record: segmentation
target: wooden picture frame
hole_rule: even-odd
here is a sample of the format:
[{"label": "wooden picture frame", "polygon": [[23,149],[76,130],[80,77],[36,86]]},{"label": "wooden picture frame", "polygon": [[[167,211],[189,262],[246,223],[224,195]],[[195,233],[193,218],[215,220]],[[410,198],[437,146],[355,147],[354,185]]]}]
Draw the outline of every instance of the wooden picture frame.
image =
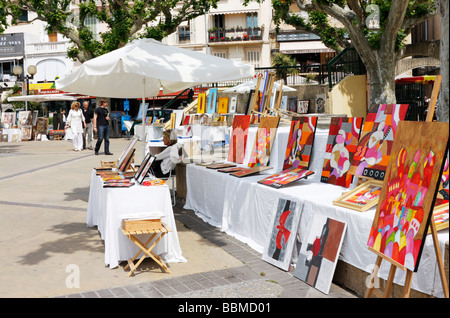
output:
[{"label": "wooden picture frame", "polygon": [[347,208],[361,212],[364,212],[376,205],[380,196],[383,183],[382,181],[376,180],[371,179],[354,188],[353,190],[347,192],[337,199],[333,201],[333,204],[339,206]]},{"label": "wooden picture frame", "polygon": [[135,150],[136,149],[132,148],[132,151],[128,153],[124,160],[122,162],[119,166],[118,169],[123,172],[126,172],[130,165],[131,161],[131,160],[134,156]]},{"label": "wooden picture frame", "polygon": [[134,179],[137,180],[139,180],[138,179],[142,173],[146,164],[150,158],[151,156],[150,152],[148,152],[145,156],[141,163],[139,167],[136,171],[134,175]]},{"label": "wooden picture frame", "polygon": [[131,151],[135,145],[138,140],[137,136],[136,138],[135,136],[128,144],[127,146],[122,153],[117,161],[117,163],[116,167],[119,168],[120,168],[123,162]]},{"label": "wooden picture frame", "polygon": [[142,184],[145,178],[150,171],[152,165],[155,159],[155,157],[154,156],[150,156],[150,157],[147,161],[143,166],[143,168],[140,174],[136,180],[139,184]]},{"label": "wooden picture frame", "polygon": [[32,138],[32,125],[22,125],[21,128],[21,139],[24,140],[31,140]]}]

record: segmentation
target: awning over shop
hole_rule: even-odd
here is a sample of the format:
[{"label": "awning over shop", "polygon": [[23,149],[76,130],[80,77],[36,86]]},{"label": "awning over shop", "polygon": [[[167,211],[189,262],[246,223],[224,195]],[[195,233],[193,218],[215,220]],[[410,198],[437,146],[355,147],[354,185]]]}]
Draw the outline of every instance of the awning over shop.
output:
[{"label": "awning over shop", "polygon": [[289,42],[280,42],[280,52],[286,54],[295,54],[316,53],[331,53],[335,52],[335,51],[327,47],[320,41],[291,41]]},{"label": "awning over shop", "polygon": [[431,84],[435,82],[436,76],[434,75],[424,75],[426,76],[421,76],[407,77],[396,79],[395,82],[397,84],[418,83],[427,84]]}]

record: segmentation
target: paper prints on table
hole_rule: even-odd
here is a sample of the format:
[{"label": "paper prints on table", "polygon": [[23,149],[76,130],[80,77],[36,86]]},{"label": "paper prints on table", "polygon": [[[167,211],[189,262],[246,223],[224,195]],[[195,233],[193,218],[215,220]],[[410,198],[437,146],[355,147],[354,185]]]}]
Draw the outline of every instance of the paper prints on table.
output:
[{"label": "paper prints on table", "polygon": [[382,104],[373,107],[368,111],[358,144],[357,149],[353,157],[349,171],[350,174],[367,178],[372,178],[378,180],[383,180],[385,175],[386,170],[399,121],[404,121],[408,108],[409,104]]},{"label": "paper prints on table", "polygon": [[292,167],[272,175],[268,177],[258,181],[258,183],[269,186],[275,188],[280,188],[284,186],[292,183],[301,179],[305,179],[310,176],[316,172],[311,171],[301,168],[296,168]]},{"label": "paper prints on table", "polygon": [[251,115],[235,115],[233,120],[232,129],[232,135],[230,139],[229,149],[228,156],[228,161],[239,163],[243,163],[244,159],[247,142],[248,131],[250,123]]},{"label": "paper prints on table", "polygon": [[288,270],[290,264],[300,218],[300,205],[298,202],[280,198],[276,204],[268,239],[263,251],[262,258],[265,261],[286,271]]},{"label": "paper prints on table", "polygon": [[347,172],[351,165],[352,159],[357,147],[363,120],[361,117],[351,117],[347,118],[341,117],[332,117],[329,132],[322,171],[321,182],[342,186],[347,188],[350,186],[353,176]]},{"label": "paper prints on table", "polygon": [[449,124],[440,122],[422,122],[400,121],[392,149],[376,213],[371,228],[367,244],[371,250],[403,270],[417,271],[431,213],[436,195],[438,184],[443,166],[445,154],[448,148],[449,130]]},{"label": "paper prints on table", "polygon": [[338,221],[323,215],[315,214],[308,229],[307,235],[302,242],[294,274],[294,276],[324,293],[328,295],[339,256],[340,251],[347,227],[346,223]]},{"label": "paper prints on table", "polygon": [[268,166],[271,152],[271,148],[273,144],[275,138],[278,125],[279,121],[279,117],[266,116],[268,117],[261,117],[260,120],[256,135],[255,142],[253,146],[248,165],[249,167],[262,166]]},{"label": "paper prints on table", "polygon": [[290,131],[283,167],[284,170],[290,167],[303,167],[307,169],[309,167],[317,122],[318,117],[312,117],[307,116],[303,117],[296,117],[292,119]]}]

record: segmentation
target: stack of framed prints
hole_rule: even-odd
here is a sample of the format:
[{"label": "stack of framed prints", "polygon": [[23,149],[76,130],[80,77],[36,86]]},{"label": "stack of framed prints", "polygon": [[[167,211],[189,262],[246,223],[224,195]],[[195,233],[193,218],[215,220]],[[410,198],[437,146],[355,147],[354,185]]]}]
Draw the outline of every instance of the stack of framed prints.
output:
[{"label": "stack of framed prints", "polygon": [[301,179],[305,179],[310,176],[316,172],[311,171],[301,168],[296,168],[292,167],[272,175],[268,177],[258,181],[258,183],[272,187],[277,189],[292,183]]},{"label": "stack of framed prints", "polygon": [[211,169],[219,169],[235,167],[237,166],[233,164],[222,163],[219,163],[215,164],[207,165],[206,168]]},{"label": "stack of framed prints", "polygon": [[247,142],[248,131],[250,124],[251,115],[235,115],[233,120],[232,129],[232,135],[230,139],[229,149],[228,156],[228,161],[238,163],[243,163],[244,159]]},{"label": "stack of framed prints", "polygon": [[155,158],[154,156],[150,155],[150,153],[147,153],[147,154],[144,158],[139,168],[136,172],[134,176],[135,180],[140,184],[142,184],[144,180],[147,176],[150,171],[152,163],[154,162]]},{"label": "stack of framed prints", "polygon": [[302,117],[294,117],[291,122],[291,126],[289,136],[284,162],[283,169],[286,169],[290,167],[303,167],[307,169],[309,168],[310,158],[311,156],[317,122],[318,118],[316,117],[311,117],[306,116]]},{"label": "stack of framed prints", "polygon": [[234,176],[239,178],[249,176],[256,174],[265,170],[271,169],[271,167],[269,166],[259,166],[255,167],[247,168],[242,168],[238,171],[231,173],[230,175]]},{"label": "stack of framed prints", "polygon": [[262,255],[263,260],[286,271],[289,270],[290,263],[300,218],[300,205],[298,202],[280,198],[276,204],[270,233]]},{"label": "stack of framed prints", "polygon": [[326,149],[324,157],[324,161],[321,178],[321,182],[342,186],[348,188],[352,181],[353,176],[348,172],[351,165],[352,159],[357,147],[362,126],[363,119],[360,117],[351,117],[347,118],[341,117],[332,117],[331,121]]},{"label": "stack of framed prints", "polygon": [[324,293],[328,295],[332,280],[347,227],[346,223],[322,215],[316,214],[312,220],[312,224],[308,227],[308,231],[307,235],[302,242],[294,274],[294,276]]},{"label": "stack of framed prints", "polygon": [[240,171],[245,169],[247,168],[239,167],[230,167],[228,168],[218,169],[219,172],[227,173],[231,173]]},{"label": "stack of framed prints", "polygon": [[[123,163],[132,151],[133,150],[135,145],[138,140],[138,138],[137,137],[133,137],[130,141],[127,146],[119,157],[118,161],[117,159],[117,163],[116,167],[120,169],[121,165],[122,167]],[[124,170],[121,169],[123,172]]]},{"label": "stack of framed prints", "polygon": [[251,154],[248,165],[249,167],[264,166],[268,166],[272,147],[276,134],[277,129],[279,122],[279,117],[266,116],[260,118],[260,122],[257,130],[255,142],[253,146]]}]

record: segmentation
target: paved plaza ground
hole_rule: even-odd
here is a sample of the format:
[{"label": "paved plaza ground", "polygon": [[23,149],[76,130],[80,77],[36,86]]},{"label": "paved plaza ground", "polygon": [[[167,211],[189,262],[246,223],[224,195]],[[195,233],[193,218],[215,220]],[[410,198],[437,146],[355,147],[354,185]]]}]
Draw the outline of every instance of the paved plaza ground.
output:
[{"label": "paved plaza ground", "polygon": [[[224,298],[257,297],[270,298],[305,297],[324,298],[355,298],[356,296],[333,284],[329,295],[325,295],[293,277],[292,272],[285,272],[261,260],[261,255],[249,247],[199,219],[192,211],[183,209],[183,203],[180,199],[174,209],[178,235],[183,255],[188,261],[184,263],[170,263],[171,274],[161,272],[151,260],[146,260],[133,276],[127,277],[122,264],[113,270],[104,265],[104,244],[96,228],[87,228],[86,217],[92,168],[99,166],[101,160],[116,160],[129,142],[126,138],[111,139],[112,156],[103,155],[103,146],[98,157],[91,151],[74,152],[70,141],[31,141],[15,143],[0,143],[0,222],[2,229],[0,236],[1,251],[0,256],[0,298],[11,298],[84,297],[88,298],[111,297],[189,298],[208,297]],[[80,286],[71,286],[70,276],[75,268],[79,270]],[[140,141],[136,146],[136,162],[141,162],[143,150]]]}]

